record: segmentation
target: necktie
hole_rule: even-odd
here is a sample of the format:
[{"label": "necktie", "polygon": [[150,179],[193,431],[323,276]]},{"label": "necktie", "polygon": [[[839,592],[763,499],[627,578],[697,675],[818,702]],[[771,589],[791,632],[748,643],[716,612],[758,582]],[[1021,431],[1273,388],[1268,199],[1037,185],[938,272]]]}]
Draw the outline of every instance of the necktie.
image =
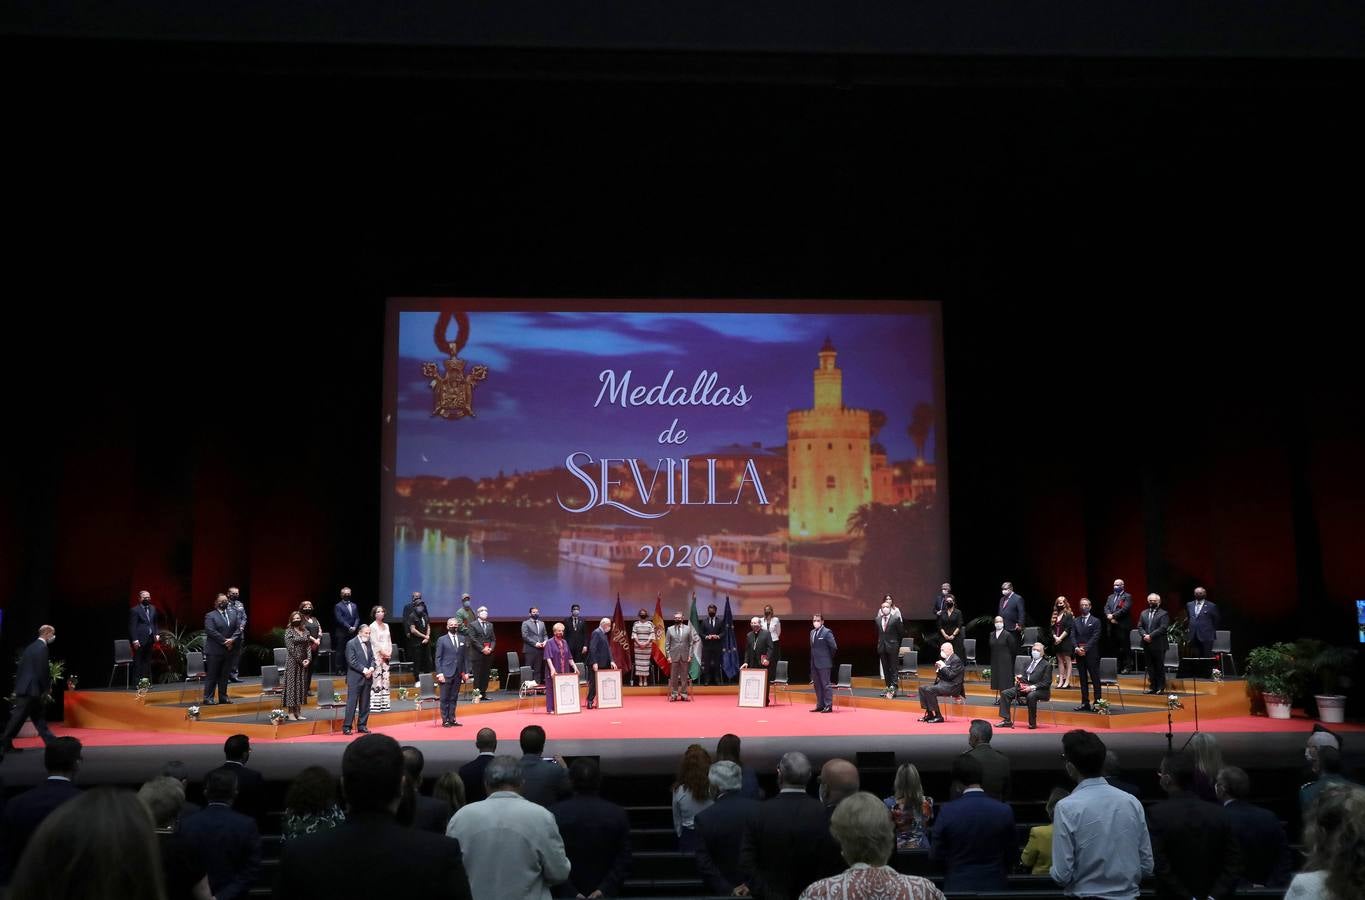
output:
[{"label": "necktie", "polygon": [[225,624],[230,625],[230,619],[227,611],[225,609],[222,614],[225,621]]}]

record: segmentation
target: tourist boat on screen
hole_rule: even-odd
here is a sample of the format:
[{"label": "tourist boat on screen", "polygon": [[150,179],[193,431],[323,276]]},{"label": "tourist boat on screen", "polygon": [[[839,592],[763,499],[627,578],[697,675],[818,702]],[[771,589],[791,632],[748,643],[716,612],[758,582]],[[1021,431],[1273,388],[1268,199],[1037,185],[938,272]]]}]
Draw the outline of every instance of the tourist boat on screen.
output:
[{"label": "tourist boat on screen", "polygon": [[699,537],[697,545],[710,547],[714,555],[706,566],[693,568],[693,581],[718,591],[740,595],[786,594],[791,585],[787,542],[783,537],[755,535],[719,534]]},{"label": "tourist boat on screen", "polygon": [[622,572],[629,567],[636,567],[642,558],[643,546],[657,547],[663,540],[658,531],[629,525],[585,525],[561,530],[558,545],[559,559],[593,568]]}]

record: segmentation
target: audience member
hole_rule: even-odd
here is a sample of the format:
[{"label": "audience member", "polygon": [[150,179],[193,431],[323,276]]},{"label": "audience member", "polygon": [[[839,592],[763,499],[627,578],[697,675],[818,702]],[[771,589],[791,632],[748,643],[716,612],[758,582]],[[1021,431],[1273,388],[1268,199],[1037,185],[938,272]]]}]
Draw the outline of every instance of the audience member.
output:
[{"label": "audience member", "polygon": [[1045,810],[1049,820],[1049,824],[1034,826],[1030,829],[1028,840],[1021,854],[1020,865],[1033,875],[1046,875],[1051,871],[1053,828],[1052,822],[1056,804],[1070,793],[1064,788],[1059,787],[1053,789],[1045,805]]},{"label": "audience member", "polygon": [[1318,746],[1311,762],[1314,780],[1302,786],[1299,792],[1300,811],[1306,822],[1309,809],[1320,792],[1328,785],[1350,783],[1342,773],[1341,754],[1336,747],[1323,743]]},{"label": "audience member", "polygon": [[205,782],[206,808],[185,818],[180,824],[180,834],[185,841],[196,849],[204,863],[215,900],[236,900],[247,897],[257,879],[261,865],[261,843],[256,820],[233,810],[233,803],[237,796],[237,775],[232,769],[225,767],[209,772]]},{"label": "audience member", "polygon": [[894,831],[897,850],[927,850],[930,845],[929,829],[932,822],[934,811],[933,799],[924,793],[920,776],[914,764],[904,764],[898,770],[894,779],[893,796],[885,798],[884,802],[890,813]]},{"label": "audience member", "polygon": [[444,774],[433,784],[432,796],[446,805],[448,811],[445,815],[445,820],[448,825],[449,817],[466,804],[466,796],[464,782],[458,772],[451,771]]},{"label": "audience member", "polygon": [[520,735],[520,745],[523,755],[520,762],[522,782],[520,794],[527,800],[547,808],[570,794],[570,787],[567,770],[562,761],[557,755],[549,758],[543,757],[546,735],[544,729],[536,725],[524,727]]},{"label": "audience member", "polygon": [[[1011,785],[1011,769],[1008,757],[991,746],[993,730],[989,722],[981,719],[973,719],[970,724],[968,739],[969,749],[963,753],[975,759],[980,763],[982,771],[982,788],[988,796],[1001,801],[1009,800]],[[960,793],[965,786],[954,783],[954,796]]]},{"label": "audience member", "polygon": [[475,758],[460,768],[459,774],[464,786],[465,802],[472,803],[482,800],[486,795],[484,784],[484,771],[495,754],[497,743],[497,737],[494,729],[485,727],[478,731],[475,742],[478,753]]},{"label": "audience member", "polygon": [[215,771],[227,771],[235,774],[236,790],[235,810],[259,822],[265,811],[264,794],[264,779],[261,773],[246,766],[252,752],[248,736],[244,734],[234,734],[227,739],[224,744],[225,763]]},{"label": "audience member", "polygon": [[184,788],[176,778],[162,775],[142,785],[137,796],[151,814],[159,845],[163,879],[167,900],[213,900],[204,864],[198,850],[189,844],[178,834],[176,829],[184,802]]},{"label": "audience member", "polygon": [[1102,776],[1107,749],[1094,733],[1074,729],[1063,736],[1063,753],[1067,774],[1078,786],[1054,807],[1051,877],[1067,896],[1131,900],[1138,897],[1141,879],[1155,871],[1143,806],[1136,797],[1109,784]]},{"label": "audience member", "polygon": [[695,815],[712,803],[709,793],[708,773],[711,763],[710,755],[699,745],[693,744],[686,749],[671,789],[672,822],[680,853],[696,853],[699,843],[695,828]]},{"label": "audience member", "polygon": [[699,840],[697,851],[697,864],[708,891],[718,895],[729,895],[742,881],[739,866],[740,850],[746,825],[760,805],[758,801],[744,794],[742,770],[738,763],[731,760],[720,760],[711,764],[708,774],[709,793],[714,803],[696,814],[695,826]]},{"label": "audience member", "polygon": [[74,783],[82,762],[82,745],[77,739],[67,736],[52,739],[44,749],[44,762],[47,778],[36,786],[10,799],[0,816],[0,873],[3,877],[0,884],[7,883],[28,841],[45,819],[59,807],[79,796],[80,792]]},{"label": "audience member", "polygon": [[963,785],[962,796],[940,808],[933,826],[930,850],[931,858],[941,861],[946,871],[944,889],[949,892],[964,891],[998,891],[1006,889],[1008,872],[1016,860],[1015,819],[1011,807],[987,795],[982,786],[983,775],[981,762],[972,755],[964,754],[953,760],[952,771],[954,781]]},{"label": "audience member", "polygon": [[301,771],[291,784],[286,794],[283,821],[283,838],[288,840],[334,828],[345,821],[345,815],[339,805],[336,778],[322,766],[310,766]]},{"label": "audience member", "polygon": [[727,760],[735,763],[741,767],[743,786],[740,791],[741,795],[757,801],[764,800],[764,793],[760,786],[756,772],[751,768],[744,765],[741,759],[741,740],[738,736],[728,732],[720,738],[717,745],[714,761],[720,761]]},{"label": "audience member", "polygon": [[1191,738],[1188,745],[1188,752],[1192,753],[1195,769],[1193,793],[1202,799],[1211,802],[1217,802],[1215,787],[1217,775],[1224,765],[1222,755],[1216,737],[1209,732],[1196,732]]},{"label": "audience member", "polygon": [[426,900],[470,900],[471,893],[460,843],[447,837],[400,826],[394,817],[402,797],[404,773],[402,751],[397,742],[385,734],[367,734],[348,744],[342,756],[341,788],[346,804],[346,819],[335,828],[310,834],[284,844],[275,896],[293,899],[319,897],[328,900],[369,900],[395,892],[394,874],[388,863],[402,859],[421,872],[418,893]]},{"label": "audience member", "polygon": [[175,779],[181,784],[183,793],[186,798],[177,819],[182,819],[186,816],[198,811],[203,807],[188,800],[190,792],[189,773],[188,768],[184,762],[179,760],[171,760],[163,765],[160,774]]},{"label": "audience member", "polygon": [[1103,776],[1110,785],[1128,793],[1141,801],[1140,789],[1134,784],[1122,778],[1122,770],[1117,754],[1112,750],[1106,750],[1103,771]]},{"label": "audience member", "polygon": [[1215,785],[1216,795],[1222,804],[1234,837],[1238,842],[1242,866],[1240,884],[1279,887],[1287,883],[1290,864],[1288,843],[1284,828],[1275,814],[1249,802],[1250,782],[1246,772],[1237,767],[1225,766],[1219,772]]},{"label": "audience member", "polygon": [[444,835],[452,810],[447,802],[421,793],[424,755],[418,748],[405,745],[402,749],[404,765],[404,795],[395,819],[399,824],[412,826],[421,830]]},{"label": "audience member", "polygon": [[459,840],[464,848],[471,892],[474,900],[505,900],[512,897],[521,900],[550,900],[552,886],[567,881],[572,868],[553,815],[547,808],[522,797],[523,777],[521,762],[512,756],[497,756],[489,763],[485,771],[486,800],[462,807],[450,820],[446,834]]},{"label": "audience member", "polygon": [[890,820],[886,813],[884,803],[870,793],[855,793],[837,804],[830,820],[830,829],[848,866],[843,873],[816,881],[800,894],[801,900],[845,900],[849,898],[876,898],[880,900],[943,900],[944,896],[929,880],[920,877],[900,874],[887,864],[894,849],[895,840]]},{"label": "audience member", "polygon": [[593,897],[618,895],[630,863],[630,827],[626,811],[616,804],[599,797],[601,775],[598,761],[590,756],[574,760],[568,771],[574,795],[551,808],[571,866],[569,880],[561,889],[564,896]]},{"label": "audience member", "polygon": [[[1309,810],[1304,829],[1304,846],[1306,857],[1304,870],[1293,878],[1285,895],[1285,900],[1352,900],[1360,896],[1361,885],[1365,884],[1365,790],[1348,783],[1336,783],[1324,787]],[[1337,748],[1320,746],[1318,751]]]},{"label": "audience member", "polygon": [[742,895],[789,898],[797,896],[815,880],[820,849],[828,834],[828,818],[824,805],[806,792],[812,771],[808,757],[793,750],[782,756],[777,769],[779,791],[777,795],[761,803],[746,824],[740,850],[740,871],[745,880],[734,889]]}]

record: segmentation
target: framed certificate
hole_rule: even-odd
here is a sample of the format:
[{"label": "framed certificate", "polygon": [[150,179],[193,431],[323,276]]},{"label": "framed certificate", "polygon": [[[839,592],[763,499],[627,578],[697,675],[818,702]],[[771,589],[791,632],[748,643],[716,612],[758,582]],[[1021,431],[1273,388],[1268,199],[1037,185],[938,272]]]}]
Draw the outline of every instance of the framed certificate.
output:
[{"label": "framed certificate", "polygon": [[622,671],[618,669],[601,669],[595,673],[597,689],[596,702],[599,708],[622,708]]},{"label": "framed certificate", "polygon": [[555,674],[553,678],[554,702],[554,714],[559,715],[581,713],[578,674],[572,673]]},{"label": "framed certificate", "polygon": [[752,668],[739,670],[739,697],[738,706],[743,707],[766,707],[768,673],[766,668]]}]

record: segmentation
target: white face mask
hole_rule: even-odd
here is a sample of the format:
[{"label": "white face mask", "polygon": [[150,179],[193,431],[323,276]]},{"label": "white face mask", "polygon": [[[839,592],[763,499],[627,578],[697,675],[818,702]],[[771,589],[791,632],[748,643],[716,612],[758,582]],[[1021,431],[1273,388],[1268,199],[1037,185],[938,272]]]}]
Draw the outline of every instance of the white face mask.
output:
[{"label": "white face mask", "polygon": [[486,621],[488,617],[488,613],[486,611],[478,612],[478,618],[483,621]]},{"label": "white face mask", "polygon": [[1010,590],[1006,589],[1002,589],[1001,594],[1002,592],[1002,596],[1007,596],[1011,593],[1012,593]]},{"label": "white face mask", "polygon": [[1040,659],[1042,656],[1042,652],[1038,650],[1034,650],[1031,652],[1033,659]]}]

